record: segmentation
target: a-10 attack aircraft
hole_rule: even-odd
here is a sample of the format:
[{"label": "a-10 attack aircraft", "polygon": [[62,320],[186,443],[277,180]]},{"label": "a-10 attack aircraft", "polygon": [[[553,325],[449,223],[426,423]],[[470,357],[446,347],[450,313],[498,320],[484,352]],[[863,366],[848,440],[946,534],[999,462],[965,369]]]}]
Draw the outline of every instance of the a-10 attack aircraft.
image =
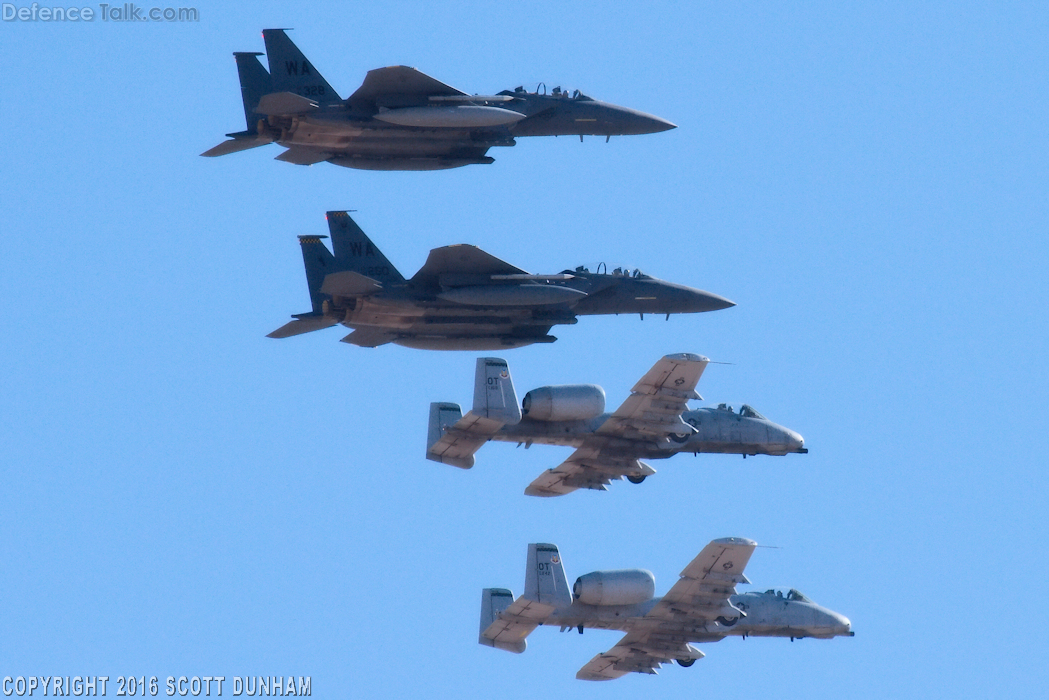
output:
[{"label": "a-10 attack aircraft", "polygon": [[664,356],[634,385],[631,394],[613,414],[605,413],[604,389],[595,385],[544,386],[527,393],[519,406],[507,362],[499,358],[479,358],[476,365],[473,409],[464,416],[458,403],[431,403],[426,458],[466,469],[473,467],[475,452],[488,440],[530,445],[534,443],[572,446],[577,449],[563,464],[542,474],[525,489],[526,496],[559,496],[581,488],[605,491],[610,482],[624,477],[637,485],[656,471],[641,459],[664,459],[678,453],[711,453],[784,455],[790,453],[807,453],[801,434],[769,421],[747,404],[737,413],[728,405],[687,411],[687,401],[701,398],[694,390],[709,360],[699,355],[684,353]]},{"label": "a-10 attack aircraft", "polygon": [[592,273],[583,267],[553,275],[533,275],[470,245],[452,245],[431,250],[424,266],[410,279],[405,279],[345,211],[327,212],[334,254],[321,241],[322,236],[299,236],[313,311],[293,316],[294,320],[268,335],[274,338],[283,338],[342,324],[355,330],[341,341],[371,348],[388,343],[422,349],[445,350],[487,350],[513,348],[557,340],[548,333],[554,324],[576,324],[578,315],[619,314],[669,314],[704,312],[732,307],[734,303],[718,295],[666,282],[635,272]]},{"label": "a-10 attack aircraft", "polygon": [[373,170],[435,170],[494,162],[486,153],[490,147],[515,145],[516,136],[597,135],[607,136],[653,133],[675,128],[674,124],[657,117],[595,100],[577,91],[527,92],[521,87],[491,95],[470,95],[407,66],[392,66],[369,71],[362,86],[344,101],[280,28],[263,30],[269,71],[260,64],[257,53],[234,53],[238,69],[247,128],[201,155],[219,156],[275,142],[288,149],[276,159],[304,166],[325,161],[345,167]]},{"label": "a-10 attack aircraft", "polygon": [[734,586],[749,583],[743,571],[758,543],[744,538],[713,539],[681,573],[680,578],[662,598],[654,598],[655,582],[652,572],[639,569],[598,571],[579,577],[570,592],[558,548],[551,544],[528,544],[524,595],[515,600],[510,589],[483,589],[479,643],[520,654],[527,648],[526,638],[538,625],[559,626],[562,632],[576,628],[581,635],[585,628],[619,630],[627,633],[612,649],[596,656],[575,675],[579,680],[611,680],[631,672],[655,674],[661,664],[676,661],[686,668],[705,655],[690,643],[716,642],[728,636],[751,636],[829,639],[838,636],[854,636],[849,619],[821,606],[792,588],[785,597],[781,591],[737,593]]}]

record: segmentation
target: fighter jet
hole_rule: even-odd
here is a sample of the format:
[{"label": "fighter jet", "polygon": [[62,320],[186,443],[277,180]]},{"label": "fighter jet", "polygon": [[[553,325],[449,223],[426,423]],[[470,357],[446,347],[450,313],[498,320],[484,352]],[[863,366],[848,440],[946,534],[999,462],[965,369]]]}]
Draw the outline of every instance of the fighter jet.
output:
[{"label": "fighter jet", "polygon": [[651,115],[595,100],[577,91],[570,93],[556,86],[548,95],[544,85],[530,93],[522,87],[492,95],[470,95],[407,66],[392,66],[369,71],[361,87],[344,101],[281,29],[263,30],[269,66],[268,72],[252,52],[236,52],[247,130],[229,134],[230,139],[200,155],[219,156],[276,142],[288,149],[275,159],[295,164],[308,165],[325,161],[345,167],[372,170],[434,170],[495,162],[485,153],[493,146],[514,146],[517,136],[600,135],[606,136],[654,133],[674,128],[674,124]]},{"label": "fighter jet", "polygon": [[464,416],[458,403],[430,403],[427,459],[467,469],[474,465],[474,453],[488,440],[519,443],[529,447],[534,443],[573,446],[576,451],[562,464],[541,474],[524,490],[526,495],[547,497],[563,495],[580,488],[606,491],[608,483],[623,478],[638,485],[656,471],[642,459],[663,459],[678,453],[711,453],[785,455],[791,453],[807,453],[801,434],[771,422],[745,403],[737,414],[728,404],[687,411],[687,401],[702,399],[694,390],[709,360],[697,354],[683,353],[663,356],[634,386],[631,394],[613,414],[605,413],[605,392],[597,385],[544,386],[527,393],[519,406],[507,362],[499,358],[478,358],[476,365],[473,409]]},{"label": "fighter jet", "polygon": [[662,598],[654,598],[655,582],[652,572],[640,569],[597,571],[577,578],[570,592],[562,560],[555,544],[528,544],[524,595],[515,600],[509,589],[491,588],[482,591],[479,643],[520,654],[527,648],[526,638],[538,625],[559,626],[562,632],[575,628],[582,634],[585,628],[619,630],[627,633],[611,650],[597,655],[576,673],[579,680],[612,680],[631,672],[655,674],[662,664],[675,662],[687,668],[706,654],[692,646],[691,642],[717,642],[728,636],[749,636],[829,639],[838,636],[854,636],[849,619],[817,604],[796,590],[737,593],[734,586],[749,583],[743,572],[757,543],[748,539],[731,537],[713,540],[681,573],[679,579]]},{"label": "fighter jet", "polygon": [[576,324],[578,315],[637,313],[663,314],[704,312],[731,307],[734,303],[717,295],[659,280],[637,271],[592,272],[582,267],[552,275],[533,275],[470,245],[455,245],[432,249],[425,264],[410,280],[403,277],[344,210],[327,213],[334,254],[320,241],[325,236],[299,236],[313,311],[293,316],[294,320],[268,335],[283,338],[342,324],[355,330],[341,340],[359,346],[374,347],[393,342],[406,347],[441,350],[486,350],[555,342],[549,332],[554,324]]}]

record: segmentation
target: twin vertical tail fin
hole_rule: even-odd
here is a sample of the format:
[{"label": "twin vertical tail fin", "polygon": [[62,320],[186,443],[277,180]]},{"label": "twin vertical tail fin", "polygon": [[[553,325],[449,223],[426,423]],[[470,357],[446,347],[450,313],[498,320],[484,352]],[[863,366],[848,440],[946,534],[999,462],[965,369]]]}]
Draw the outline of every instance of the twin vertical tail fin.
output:
[{"label": "twin vertical tail fin", "polygon": [[258,123],[265,116],[255,112],[262,97],[272,92],[270,75],[259,61],[258,57],[262,53],[252,52],[235,52],[234,55],[237,65],[246,123],[246,133],[258,135]]},{"label": "twin vertical tail fin", "polygon": [[334,254],[340,271],[350,271],[372,279],[383,285],[400,284],[406,280],[349,215],[348,211],[330,211],[326,213]]},{"label": "twin vertical tail fin", "polygon": [[475,383],[472,413],[479,416],[504,424],[517,424],[523,418],[506,360],[499,358],[478,358],[475,371]]},{"label": "twin vertical tail fin", "polygon": [[518,423],[522,416],[506,361],[500,358],[478,358],[476,364],[473,409],[464,417],[458,403],[431,403],[426,458],[432,460],[465,469],[471,468],[475,462],[473,454],[505,425]]},{"label": "twin vertical tail fin", "polygon": [[312,100],[322,105],[342,103],[341,98],[331,86],[306,58],[296,45],[292,42],[283,29],[265,29],[263,33],[269,65],[270,76],[272,81],[272,92],[289,92]]},{"label": "twin vertical tail fin", "polygon": [[312,308],[310,313],[296,315],[296,319],[267,335],[272,338],[284,338],[330,327],[338,324],[339,320],[324,315],[324,302],[327,297],[320,291],[326,276],[337,270],[335,259],[321,240],[324,236],[299,236],[299,241],[302,251]]},{"label": "twin vertical tail fin", "polygon": [[206,157],[215,157],[245,150],[269,144],[274,141],[274,135],[267,133],[260,133],[258,128],[259,122],[265,117],[257,111],[261,99],[272,90],[270,76],[258,60],[259,53],[249,52],[234,52],[237,65],[247,130],[226,135],[232,138],[200,154]]},{"label": "twin vertical tail fin", "polygon": [[505,639],[508,635],[496,625],[500,615],[513,605],[514,600],[512,591],[500,588],[487,588],[482,590],[482,598],[479,635],[478,640],[480,644],[516,653],[522,653],[527,647],[527,642],[523,637],[535,627],[528,629],[522,629],[525,633],[522,637],[515,639]]},{"label": "twin vertical tail fin", "polygon": [[552,544],[537,543],[528,545],[525,588],[522,598],[559,608],[571,605],[572,597],[557,546]]},{"label": "twin vertical tail fin", "polygon": [[[336,325],[344,320],[336,314],[325,315],[325,301],[336,298],[349,299],[349,307],[354,306],[353,297],[365,297],[376,293],[388,284],[404,283],[404,279],[346,212],[328,212],[329,229],[332,235],[334,255],[321,240],[327,236],[308,235],[299,236],[312,308],[310,313],[296,315],[297,321],[292,321],[267,337],[282,338]],[[335,308],[340,308],[343,302],[336,300]]]},{"label": "twin vertical tail fin", "polygon": [[514,600],[512,592],[506,589],[483,589],[482,600],[479,643],[517,653],[523,652],[527,647],[526,638],[538,625],[545,623],[553,613],[572,604],[572,598],[557,547],[551,544],[528,544],[525,591],[522,596]]},{"label": "twin vertical tail fin", "polygon": [[324,236],[315,236],[305,235],[298,237],[302,252],[313,313],[322,313],[324,300],[328,297],[320,291],[326,276],[340,270],[336,259],[321,240]]}]

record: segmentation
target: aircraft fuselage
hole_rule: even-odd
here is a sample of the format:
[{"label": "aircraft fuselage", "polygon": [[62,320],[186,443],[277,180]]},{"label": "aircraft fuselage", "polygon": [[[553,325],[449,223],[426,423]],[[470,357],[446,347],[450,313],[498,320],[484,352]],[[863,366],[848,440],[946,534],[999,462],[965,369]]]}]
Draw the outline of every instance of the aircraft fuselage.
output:
[{"label": "aircraft fuselage", "polygon": [[498,350],[557,340],[548,333],[553,325],[577,323],[576,315],[694,313],[726,308],[734,304],[720,296],[646,276],[621,273],[602,274],[574,271],[551,276],[567,278],[555,281],[499,281],[488,278],[478,280],[450,278],[435,286],[418,286],[410,283],[390,287],[369,296],[342,297],[334,295],[324,303],[324,315],[332,321],[354,329],[371,329],[391,335],[391,342],[416,348],[470,350]]},{"label": "aircraft fuselage", "polygon": [[[666,442],[625,441],[620,438],[609,438],[610,442],[622,441],[640,458],[657,459],[669,457],[682,452],[695,453],[720,453],[754,455],[782,455],[806,452],[803,437],[794,431],[763,418],[747,417],[724,408],[702,408],[683,412],[682,419],[696,430],[694,434]],[[612,414],[605,413],[589,420],[573,421],[543,421],[524,418],[517,424],[504,426],[492,439],[506,442],[547,444],[580,447],[585,439],[592,436]]]},{"label": "aircraft fuselage", "polygon": [[[829,639],[838,636],[852,636],[851,623],[846,617],[808,600],[793,600],[776,591],[742,593],[731,596],[729,600],[732,605],[744,612],[745,616],[732,619],[721,618],[707,621],[691,621],[686,626],[686,635],[691,642],[713,642],[731,636],[746,637],[750,636]],[[584,628],[630,631],[662,598],[655,598],[644,603],[619,606],[595,606],[573,601],[571,605],[557,610],[542,623],[547,626],[560,626],[562,630]]]}]

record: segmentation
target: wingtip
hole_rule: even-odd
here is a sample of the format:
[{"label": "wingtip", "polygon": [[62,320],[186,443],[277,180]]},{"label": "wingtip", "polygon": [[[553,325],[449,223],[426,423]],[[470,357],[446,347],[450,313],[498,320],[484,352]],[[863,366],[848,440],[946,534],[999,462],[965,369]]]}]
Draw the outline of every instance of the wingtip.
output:
[{"label": "wingtip", "polygon": [[719,544],[749,546],[758,546],[758,542],[742,537],[726,537],[722,538],[714,539],[714,543]]}]

